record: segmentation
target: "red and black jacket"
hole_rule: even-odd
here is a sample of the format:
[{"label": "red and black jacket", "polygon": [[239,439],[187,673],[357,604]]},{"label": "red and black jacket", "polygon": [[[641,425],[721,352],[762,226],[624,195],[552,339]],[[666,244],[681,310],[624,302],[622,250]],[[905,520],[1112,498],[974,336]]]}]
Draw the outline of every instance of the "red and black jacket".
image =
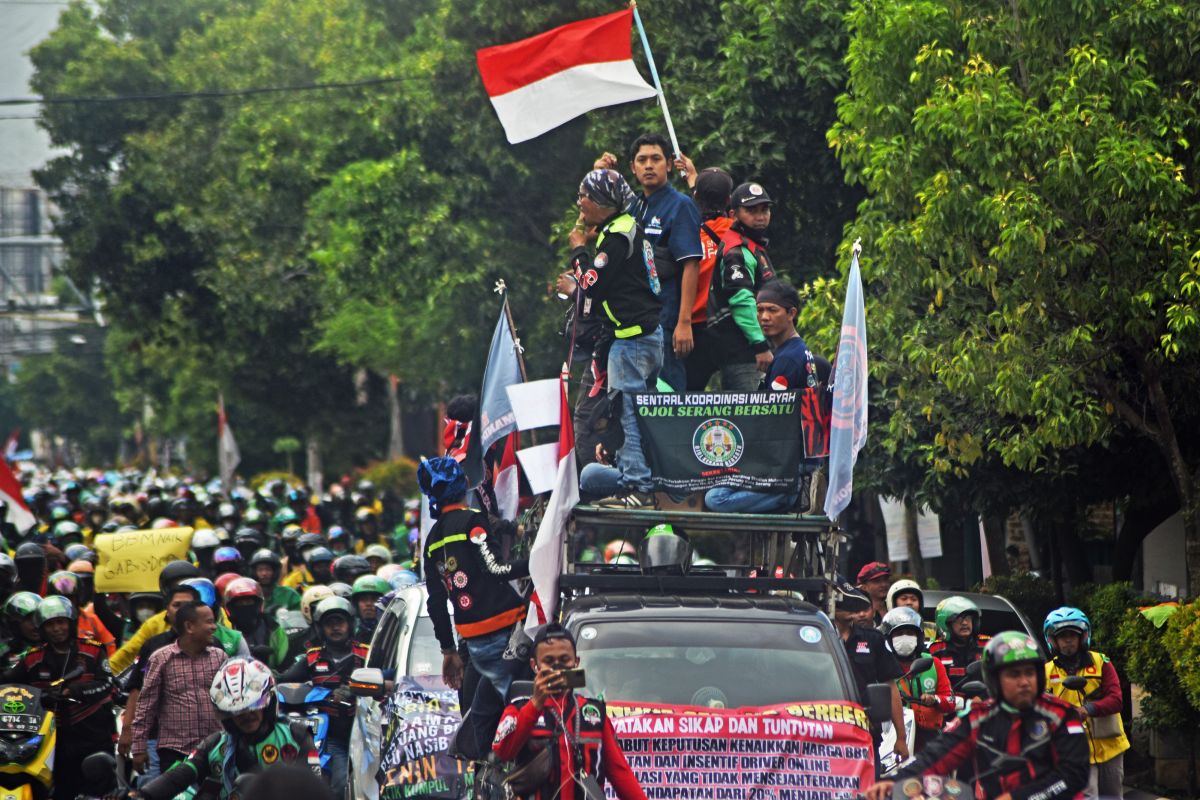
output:
[{"label": "red and black jacket", "polygon": [[568,693],[562,697],[549,699],[541,711],[525,697],[516,698],[505,710],[493,742],[493,750],[501,760],[525,764],[548,746],[554,746],[549,783],[529,797],[539,800],[573,800],[585,796],[576,790],[574,775],[581,771],[595,777],[602,784],[606,780],[611,784],[619,800],[647,800],[645,795],[619,747],[603,701]]},{"label": "red and black jacket", "polygon": [[[102,738],[115,734],[115,721],[112,714],[113,684],[111,672],[103,646],[95,640],[79,637],[69,653],[61,654],[45,645],[31,647],[5,680],[32,686],[43,692],[43,704],[56,711],[60,735],[75,733],[81,738]],[[56,689],[50,687],[61,678],[73,672],[82,667],[83,672]],[[75,702],[56,702],[62,687]]]},{"label": "red and black jacket", "polygon": [[[943,734],[931,742],[893,778],[897,781],[925,775],[951,776],[961,768],[972,775],[980,775],[975,796],[981,800],[1010,793],[1014,800],[1050,800],[1080,797],[1088,781],[1089,769],[1088,743],[1081,718],[1071,704],[1043,693],[1029,710],[1019,711],[992,699],[976,701],[969,710],[961,713],[948,725]],[[1021,769],[988,774],[1001,753],[1024,759]]]},{"label": "red and black jacket", "polygon": [[980,660],[984,648],[990,640],[991,636],[979,635],[964,644],[943,640],[934,641],[928,648],[929,655],[942,662],[953,689],[957,690],[959,685],[966,681],[966,670],[970,664]]}]

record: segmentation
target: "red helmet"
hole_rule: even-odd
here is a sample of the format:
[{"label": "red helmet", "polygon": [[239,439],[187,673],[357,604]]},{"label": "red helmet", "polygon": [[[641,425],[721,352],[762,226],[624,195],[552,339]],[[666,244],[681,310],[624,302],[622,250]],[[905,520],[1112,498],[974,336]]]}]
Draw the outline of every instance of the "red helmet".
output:
[{"label": "red helmet", "polygon": [[223,598],[226,587],[232,582],[242,577],[238,573],[232,572],[228,572],[219,576],[214,580],[214,584],[219,595]]},{"label": "red helmet", "polygon": [[229,605],[233,600],[249,598],[263,601],[264,595],[261,587],[256,580],[244,577],[236,577],[227,583],[222,590],[222,594],[225,604]]}]

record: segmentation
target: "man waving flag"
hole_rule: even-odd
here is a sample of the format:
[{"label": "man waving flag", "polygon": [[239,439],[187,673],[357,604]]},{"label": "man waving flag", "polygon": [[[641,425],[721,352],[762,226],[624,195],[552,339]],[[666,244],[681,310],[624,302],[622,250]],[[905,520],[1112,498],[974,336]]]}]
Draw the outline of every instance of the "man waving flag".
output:
[{"label": "man waving flag", "polygon": [[859,264],[860,242],[856,240],[851,249],[852,261],[848,277],[841,335],[831,382],[833,391],[829,456],[829,478],[824,510],[829,519],[835,519],[850,502],[853,489],[853,472],[857,457],[867,438],[867,346],[864,299]]},{"label": "man waving flag", "polygon": [[628,9],[611,14],[567,24],[524,40],[477,50],[477,63],[485,89],[505,130],[508,141],[514,144],[534,138],[594,109],[657,96],[656,89],[643,80],[632,59],[631,36],[634,11]]}]

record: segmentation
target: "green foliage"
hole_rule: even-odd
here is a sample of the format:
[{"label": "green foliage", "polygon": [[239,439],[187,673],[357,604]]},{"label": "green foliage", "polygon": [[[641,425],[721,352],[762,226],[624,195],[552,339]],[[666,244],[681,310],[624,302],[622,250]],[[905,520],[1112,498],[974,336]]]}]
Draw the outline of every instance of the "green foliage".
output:
[{"label": "green foliage", "polygon": [[1028,618],[1036,630],[1040,630],[1042,624],[1049,612],[1058,606],[1054,584],[1050,581],[1030,573],[1018,573],[1010,575],[992,575],[973,590],[1005,597]]},{"label": "green foliage", "polygon": [[303,446],[299,439],[292,437],[280,437],[273,442],[272,447],[272,451],[279,454],[293,454],[301,450]]},{"label": "green foliage", "polygon": [[1087,613],[1092,626],[1092,638],[1093,648],[1107,655],[1116,662],[1123,665],[1128,659],[1120,645],[1119,632],[1130,610],[1151,602],[1132,588],[1130,582],[1118,582],[1102,585],[1086,585],[1073,592],[1069,602]]},{"label": "green foliage", "polygon": [[361,477],[373,482],[378,489],[389,492],[396,496],[404,498],[416,496],[419,492],[416,476],[417,464],[414,460],[407,458],[401,458],[393,460],[377,462],[369,465],[361,471]]},{"label": "green foliage", "polygon": [[[1144,692],[1141,704],[1141,720],[1148,727],[1161,730],[1192,730],[1200,723],[1200,712],[1191,701],[1185,682],[1195,684],[1195,677],[1183,677],[1196,669],[1196,662],[1180,666],[1175,663],[1170,651],[1179,624],[1174,617],[1160,629],[1134,609],[1129,609],[1118,631],[1117,645],[1125,655],[1125,670],[1130,681],[1139,685]],[[1189,614],[1186,618],[1194,620],[1194,615]]]},{"label": "green foliage", "polygon": [[1193,709],[1200,709],[1200,603],[1193,602],[1182,606],[1168,621],[1164,638],[1164,645],[1177,672],[1180,685]]},{"label": "green foliage", "polygon": [[297,488],[303,487],[304,481],[298,476],[288,472],[276,470],[274,471],[268,471],[256,474],[249,479],[248,484],[252,490],[257,491],[267,484],[273,481],[282,481],[292,487]]}]

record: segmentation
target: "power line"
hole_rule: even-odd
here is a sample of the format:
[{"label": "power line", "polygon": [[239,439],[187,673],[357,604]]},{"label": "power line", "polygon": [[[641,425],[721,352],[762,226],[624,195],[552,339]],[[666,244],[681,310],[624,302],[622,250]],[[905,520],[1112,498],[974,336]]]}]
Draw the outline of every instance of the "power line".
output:
[{"label": "power line", "polygon": [[31,105],[96,104],[202,98],[219,98],[279,93],[353,89],[415,80],[425,76],[412,76],[378,78],[349,82],[316,83],[237,89],[215,89],[186,92],[170,92],[146,94],[95,96],[23,97],[0,98],[0,106]]}]

